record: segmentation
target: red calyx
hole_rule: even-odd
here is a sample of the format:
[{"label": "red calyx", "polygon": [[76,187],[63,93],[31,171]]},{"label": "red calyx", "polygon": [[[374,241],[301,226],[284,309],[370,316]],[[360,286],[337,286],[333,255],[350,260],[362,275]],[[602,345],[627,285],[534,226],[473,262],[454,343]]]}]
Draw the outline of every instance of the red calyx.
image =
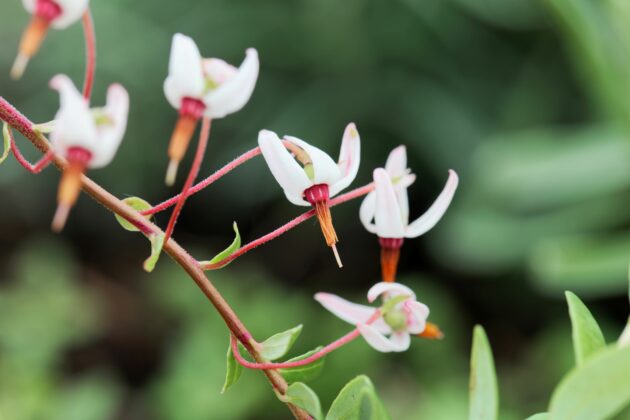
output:
[{"label": "red calyx", "polygon": [[378,237],[379,243],[382,248],[393,249],[399,249],[403,246],[404,238],[384,238]]},{"label": "red calyx", "polygon": [[62,8],[59,4],[52,0],[38,0],[36,5],[35,14],[36,16],[40,17],[49,22],[55,19],[60,16],[62,12]]},{"label": "red calyx", "polygon": [[201,118],[206,107],[202,101],[192,98],[186,97],[181,100],[181,106],[179,110],[179,115],[183,117],[189,117],[197,120]]},{"label": "red calyx", "polygon": [[86,167],[89,162],[92,158],[92,153],[88,150],[82,147],[69,147],[66,152],[66,158],[69,163],[83,165],[81,166]]},{"label": "red calyx", "polygon": [[311,205],[315,206],[316,203],[327,203],[329,199],[329,188],[328,184],[319,184],[311,187],[304,191],[304,197]]}]

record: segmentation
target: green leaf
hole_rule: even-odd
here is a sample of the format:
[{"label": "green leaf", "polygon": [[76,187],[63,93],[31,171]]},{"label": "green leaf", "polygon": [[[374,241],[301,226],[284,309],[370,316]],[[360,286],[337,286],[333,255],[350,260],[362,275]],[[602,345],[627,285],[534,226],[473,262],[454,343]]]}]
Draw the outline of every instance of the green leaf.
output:
[{"label": "green leaf", "polygon": [[1,156],[0,154],[0,164],[4,162],[8,156],[11,149],[11,139],[9,130],[11,129],[9,125],[5,122],[3,124],[3,152]]},{"label": "green leaf", "polygon": [[319,420],[323,418],[320,400],[315,392],[305,384],[297,381],[289,386],[285,395],[284,394],[284,399],[298,407],[303,409],[309,413],[315,420]]},{"label": "green leaf", "polygon": [[298,325],[298,326],[280,333],[277,333],[261,343],[261,347],[260,354],[267,360],[275,360],[284,356],[294,344],[302,330],[302,325]]},{"label": "green leaf", "polygon": [[226,365],[226,376],[225,381],[223,387],[221,391],[222,394],[238,381],[242,373],[242,365],[237,362],[233,354],[231,344],[229,344],[228,347]]},{"label": "green leaf", "polygon": [[150,240],[151,244],[151,253],[150,257],[146,259],[143,266],[145,271],[152,272],[158,260],[161,253],[164,242],[165,236],[163,232],[158,234],[152,234],[148,235],[148,239]]},{"label": "green leaf", "polygon": [[[224,250],[218,254],[209,261],[200,262],[201,265],[208,265],[215,264],[219,263],[230,256],[240,248],[241,244],[241,239],[237,224],[238,223],[234,222],[233,227],[235,233],[235,237],[232,243]],[[228,265],[228,263],[223,266],[218,268],[222,268]]]},{"label": "green leaf", "polygon": [[611,418],[630,403],[630,353],[630,347],[609,346],[585,360],[583,364],[576,367],[564,377],[552,395],[549,412],[551,418],[555,420],[601,420]]},{"label": "green leaf", "polygon": [[486,335],[482,326],[478,325],[474,328],[471,358],[471,370],[469,386],[470,399],[469,406],[469,420],[493,420],[497,419],[498,411],[498,396],[497,381],[492,352]]},{"label": "green leaf", "polygon": [[[122,201],[131,207],[135,210],[139,212],[147,210],[152,208],[151,204],[144,200],[138,197],[128,197],[122,200]],[[115,216],[120,225],[126,230],[131,231],[138,231],[139,229],[122,217],[115,213]],[[144,217],[148,220],[152,219],[150,215]]]},{"label": "green leaf", "polygon": [[527,418],[526,420],[548,420],[549,418],[549,417],[548,413],[537,413],[539,414],[535,414]]},{"label": "green leaf", "polygon": [[379,420],[390,419],[382,403],[377,395],[373,385],[369,378],[365,375],[361,375],[348,382],[343,388],[333,402],[325,420]]},{"label": "green leaf", "polygon": [[[325,357],[323,357],[307,365],[291,368],[285,368],[279,369],[279,372],[285,379],[289,383],[301,381],[309,381],[314,379],[319,376],[323,369],[325,361]],[[294,358],[288,360],[287,362],[291,362],[301,360],[311,356],[321,350],[322,346]]]},{"label": "green leaf", "polygon": [[605,340],[599,326],[589,310],[586,306],[576,295],[568,291],[565,294],[567,300],[572,326],[572,337],[576,363],[577,365],[581,365],[585,360],[593,354],[606,346]]}]

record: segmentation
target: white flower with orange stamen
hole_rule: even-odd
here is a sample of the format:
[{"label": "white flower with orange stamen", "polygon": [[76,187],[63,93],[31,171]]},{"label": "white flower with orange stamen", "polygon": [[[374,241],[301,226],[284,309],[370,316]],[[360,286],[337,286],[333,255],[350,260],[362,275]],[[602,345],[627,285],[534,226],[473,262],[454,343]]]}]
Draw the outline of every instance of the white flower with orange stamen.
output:
[{"label": "white flower with orange stamen", "polygon": [[179,118],[171,139],[168,152],[170,161],[165,182],[170,186],[174,183],[179,163],[183,158],[198,121],[202,116],[215,119],[224,117],[241,109],[249,100],[256,84],[259,70],[258,52],[252,48],[247,49],[245,58],[239,69],[220,59],[214,58],[203,59],[193,39],[178,33],[173,36],[169,65],[169,73],[164,83],[164,92],[170,104],[179,111]]},{"label": "white flower with orange stamen", "polygon": [[90,109],[86,100],[79,92],[71,80],[66,75],[57,75],[50,82],[50,86],[60,93],[60,108],[56,115],[50,139],[54,153],[65,158],[68,163],[63,173],[58,192],[58,207],[52,225],[54,231],[61,231],[71,208],[77,200],[81,185],[81,176],[86,169],[102,168],[111,162],[123,138],[127,123],[129,100],[127,91],[119,84],[111,84],[107,92],[107,102],[105,107]]},{"label": "white flower with orange stamen", "polygon": [[[370,346],[381,352],[401,352],[407,350],[410,345],[410,335],[419,336],[425,336],[424,331],[430,329],[428,338],[440,338],[441,333],[435,334],[435,330],[439,331],[435,325],[426,322],[430,309],[424,304],[417,301],[415,293],[406,286],[399,283],[392,283],[382,282],[376,284],[368,291],[367,298],[370,303],[374,302],[378,297],[382,297],[383,305],[379,308],[353,303],[335,295],[326,293],[317,293],[314,298],[328,310],[341,319],[355,326]],[[378,316],[374,321],[370,322],[376,314]]]},{"label": "white flower with orange stamen", "polygon": [[285,136],[283,142],[274,132],[267,130],[260,131],[258,141],[262,153],[273,175],[282,188],[288,200],[294,204],[302,206],[312,206],[316,209],[318,219],[327,244],[332,248],[339,266],[342,266],[335,244],[339,241],[333,226],[328,200],[350,185],[356,176],[360,161],[360,138],[354,123],[349,123],[344,132],[339,158],[337,163],[327,154],[321,150],[295,137]]},{"label": "white flower with orange stamen", "polygon": [[429,209],[421,216],[410,224],[407,191],[407,187],[414,182],[415,177],[407,167],[406,152],[404,146],[400,146],[391,152],[388,158],[385,169],[381,168],[376,169],[373,174],[375,185],[375,190],[367,195],[360,208],[360,219],[367,230],[378,235],[381,248],[381,264],[384,281],[390,282],[395,281],[396,271],[401,247],[405,238],[414,238],[424,234],[435,226],[449,207],[458,185],[458,176],[453,170],[449,170],[449,177],[443,190]]},{"label": "white flower with orange stamen", "polygon": [[22,0],[24,7],[32,16],[31,22],[23,34],[19,48],[19,52],[11,71],[11,76],[16,79],[20,78],[24,72],[30,58],[36,54],[49,28],[63,29],[78,21],[87,9],[89,0]]}]

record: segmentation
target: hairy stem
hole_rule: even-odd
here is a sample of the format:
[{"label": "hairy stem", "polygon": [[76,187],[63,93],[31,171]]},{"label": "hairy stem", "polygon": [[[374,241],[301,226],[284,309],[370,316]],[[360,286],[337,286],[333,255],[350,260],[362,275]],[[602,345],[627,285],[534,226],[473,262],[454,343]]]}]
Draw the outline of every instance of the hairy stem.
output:
[{"label": "hairy stem", "polygon": [[35,164],[31,164],[21,153],[16,143],[11,129],[9,128],[7,132],[9,137],[10,147],[12,152],[18,163],[30,172],[34,174],[38,174],[44,169],[52,162],[54,158],[54,154],[52,150],[48,150]]},{"label": "hairy stem", "polygon": [[83,96],[89,101],[92,91],[95,76],[96,66],[96,39],[92,16],[89,7],[85,12],[82,18],[82,23],[84,32],[86,52],[86,66],[83,90]]}]

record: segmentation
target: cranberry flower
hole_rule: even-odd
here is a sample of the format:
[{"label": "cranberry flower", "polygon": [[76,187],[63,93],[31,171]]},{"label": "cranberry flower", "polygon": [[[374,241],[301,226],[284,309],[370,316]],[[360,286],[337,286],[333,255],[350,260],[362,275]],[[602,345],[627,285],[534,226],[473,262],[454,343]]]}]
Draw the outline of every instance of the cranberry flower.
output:
[{"label": "cranberry flower", "polygon": [[451,202],[458,185],[458,176],[453,170],[449,170],[449,177],[443,190],[433,204],[424,214],[409,224],[409,213],[407,191],[407,187],[414,182],[415,177],[407,167],[406,152],[404,146],[400,146],[391,152],[387,160],[385,169],[381,168],[376,169],[373,174],[375,185],[375,190],[367,195],[360,208],[360,219],[367,230],[378,235],[381,248],[381,264],[384,281],[395,282],[396,271],[401,247],[405,238],[414,238],[424,234],[435,226],[445,213]]},{"label": "cranberry flower", "polygon": [[260,131],[258,141],[263,156],[276,180],[283,189],[287,198],[291,203],[301,206],[314,206],[327,245],[333,249],[338,265],[342,266],[336,247],[338,240],[332,221],[329,205],[329,198],[334,196],[351,184],[357,174],[360,160],[360,138],[354,123],[349,123],[344,131],[339,158],[337,163],[327,154],[321,150],[295,137],[285,136],[283,142],[274,132],[267,130]]},{"label": "cranberry flower", "polygon": [[247,49],[245,59],[238,69],[222,60],[215,58],[202,58],[198,48],[192,38],[178,33],[173,36],[169,65],[169,73],[164,83],[164,92],[170,104],[179,111],[179,118],[170,141],[168,153],[170,161],[166,179],[167,186],[174,183],[179,163],[185,154],[198,121],[202,116],[215,119],[224,117],[241,109],[248,101],[255,87],[259,70],[258,52],[252,48]]},{"label": "cranberry flower", "polygon": [[31,20],[22,37],[18,54],[11,71],[11,75],[15,80],[21,77],[31,57],[34,56],[39,49],[44,38],[49,28],[64,29],[80,19],[83,14],[87,9],[89,0],[22,0],[24,7],[32,16]]},{"label": "cranberry flower", "polygon": [[[326,293],[317,293],[314,298],[328,310],[341,319],[356,326],[360,333],[370,346],[381,352],[401,352],[407,350],[410,345],[410,335],[421,335],[427,326],[426,320],[429,314],[429,308],[416,300],[416,295],[411,289],[399,283],[380,282],[376,284],[368,291],[367,298],[370,303],[374,302],[378,297],[382,297],[383,305],[379,308],[353,303],[335,295]],[[369,322],[379,312],[375,321]]]},{"label": "cranberry flower", "polygon": [[128,92],[119,84],[111,84],[107,93],[107,104],[102,108],[90,109],[87,102],[67,76],[58,74],[50,82],[50,86],[60,93],[60,108],[55,117],[54,128],[51,134],[51,142],[53,151],[67,160],[67,165],[64,169],[58,192],[58,207],[52,225],[54,231],[61,231],[71,208],[77,200],[81,185],[81,176],[87,168],[102,168],[111,162],[121,142],[126,128],[129,103]]}]

